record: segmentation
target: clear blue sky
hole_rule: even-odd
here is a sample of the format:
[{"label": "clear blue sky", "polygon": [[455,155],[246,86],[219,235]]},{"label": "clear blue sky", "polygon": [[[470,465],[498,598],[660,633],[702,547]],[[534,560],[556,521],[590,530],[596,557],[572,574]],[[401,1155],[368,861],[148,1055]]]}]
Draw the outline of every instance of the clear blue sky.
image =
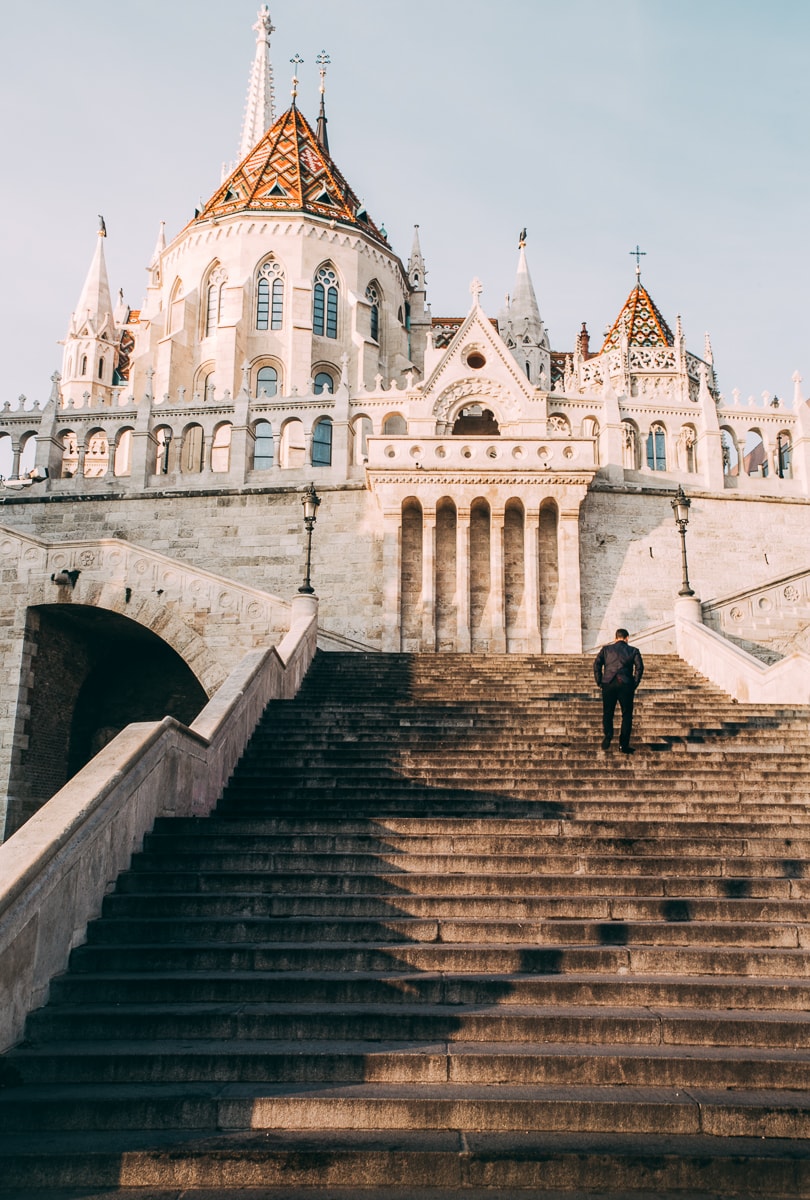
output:
[{"label": "clear blue sky", "polygon": [[[316,54],[324,47],[332,57],[327,96],[332,157],[406,260],[414,223],[419,222],[433,314],[466,313],[472,276],[484,281],[483,306],[494,316],[514,279],[519,229],[529,230],[528,252],[539,303],[556,349],[570,349],[582,319],[597,343],[634,283],[632,246],[644,249],[643,280],[671,325],[681,313],[689,349],[702,354],[704,330],[711,332],[721,390],[792,395],[791,373],[798,368],[810,395],[810,346],[807,335],[807,236],[810,3],[800,0],[514,0],[341,0],[270,0],[277,108],[288,106],[292,53],[302,54],[300,107],[314,121],[317,109]],[[109,282],[139,308],[160,219],[173,237],[218,182],[221,163],[237,153],[258,0],[135,0],[124,6],[101,0],[37,0],[4,13],[0,97],[4,118],[3,188],[2,402],[24,394],[44,399],[93,249],[99,212],[106,216]]]}]

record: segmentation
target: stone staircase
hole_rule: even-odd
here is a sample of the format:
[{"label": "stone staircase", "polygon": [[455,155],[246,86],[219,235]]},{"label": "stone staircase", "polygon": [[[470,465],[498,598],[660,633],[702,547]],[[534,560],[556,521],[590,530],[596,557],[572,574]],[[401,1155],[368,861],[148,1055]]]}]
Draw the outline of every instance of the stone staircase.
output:
[{"label": "stone staircase", "polygon": [[637,703],[634,758],[600,750],[600,707],[588,657],[319,655],[297,700],[272,703],[214,816],[160,821],[52,989],[50,1004],[29,1018],[25,1042],[0,1062],[0,1197],[141,1197],[146,1200],[292,1196],[300,1200],[563,1197],[703,1198],[810,1196],[810,739],[807,710],[735,704],[671,656],[650,656]]}]

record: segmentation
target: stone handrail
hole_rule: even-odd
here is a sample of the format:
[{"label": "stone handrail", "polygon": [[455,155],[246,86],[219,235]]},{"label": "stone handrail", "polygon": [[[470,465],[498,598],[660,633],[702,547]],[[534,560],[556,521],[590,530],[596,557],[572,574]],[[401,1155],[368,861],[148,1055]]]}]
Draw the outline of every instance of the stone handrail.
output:
[{"label": "stone handrail", "polygon": [[369,471],[392,470],[444,471],[475,468],[479,470],[509,472],[553,470],[557,471],[592,470],[596,467],[593,438],[578,438],[550,431],[546,438],[524,437],[515,439],[503,437],[401,437],[369,436],[367,440],[368,451],[367,466]]},{"label": "stone handrail", "polygon": [[799,650],[771,665],[765,664],[724,637],[691,618],[679,615],[676,605],[675,633],[678,655],[707,678],[739,701],[755,703],[794,705],[810,704],[810,656]]},{"label": "stone handrail", "polygon": [[158,815],[201,816],[213,809],[269,699],[294,697],[314,656],[317,639],[317,600],[301,594],[293,600],[291,629],[277,647],[247,653],[189,728],[169,716],[159,722],[130,724],[56,794],[0,848],[0,1051],[21,1038],[27,1014],[46,1001],[52,977],[65,969],[71,950],[85,939],[87,923],[99,914],[108,885],[127,867]]}]

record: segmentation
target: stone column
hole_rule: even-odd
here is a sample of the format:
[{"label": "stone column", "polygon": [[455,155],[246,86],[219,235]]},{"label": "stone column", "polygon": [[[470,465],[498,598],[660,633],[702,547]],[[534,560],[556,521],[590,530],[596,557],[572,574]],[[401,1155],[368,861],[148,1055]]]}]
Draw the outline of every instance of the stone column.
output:
[{"label": "stone column", "polygon": [[398,508],[383,512],[382,574],[383,609],[382,620],[382,648],[384,652],[399,652],[401,647],[401,510]]},{"label": "stone column", "polygon": [[421,596],[422,618],[422,645],[425,650],[436,650],[435,606],[436,592],[435,569],[436,515],[435,509],[424,509],[422,531],[422,592]]},{"label": "stone column", "polygon": [[579,521],[580,499],[573,506],[570,498],[566,507],[560,507],[558,531],[559,598],[562,607],[563,629],[563,649],[565,653],[582,653],[582,630],[580,588]]},{"label": "stone column", "polygon": [[456,514],[456,599],[457,621],[457,652],[470,653],[471,645],[470,616],[470,576],[469,572],[470,546],[470,509],[458,507]]},{"label": "stone column", "polygon": [[525,623],[528,653],[541,653],[543,648],[539,622],[539,507],[533,506],[531,510],[526,509],[524,519],[524,591]]},{"label": "stone column", "polygon": [[490,585],[489,608],[491,633],[490,638],[490,652],[495,653],[506,653],[505,604],[504,596],[505,586],[503,545],[505,517],[503,510],[497,512],[490,510]]}]

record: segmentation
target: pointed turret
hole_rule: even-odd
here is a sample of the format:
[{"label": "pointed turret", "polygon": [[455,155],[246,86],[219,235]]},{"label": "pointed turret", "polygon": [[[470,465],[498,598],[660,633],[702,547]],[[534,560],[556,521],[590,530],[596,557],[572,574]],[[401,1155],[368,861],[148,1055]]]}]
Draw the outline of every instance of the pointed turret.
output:
[{"label": "pointed turret", "polygon": [[361,230],[387,246],[386,234],[370,218],[297,107],[294,103],[273,125],[207,202],[196,211],[193,221],[199,222],[246,212],[293,212],[306,213]]},{"label": "pointed turret", "polygon": [[104,220],[100,217],[100,227],[93,256],[64,344],[63,371],[63,403],[82,403],[86,392],[94,399],[109,403],[116,368],[119,333],[116,325],[103,248],[106,235]]},{"label": "pointed turret", "polygon": [[519,236],[519,255],[517,272],[513,293],[499,315],[498,322],[501,335],[531,382],[544,387],[550,387],[550,345],[548,335],[542,320],[527,261],[525,249],[527,237],[525,228]]},{"label": "pointed turret", "polygon": [[407,266],[408,279],[411,287],[416,290],[424,290],[425,285],[426,269],[421,249],[419,234],[419,225],[415,224],[411,251]]},{"label": "pointed turret", "polygon": [[77,330],[87,325],[95,331],[100,331],[105,322],[112,324],[112,302],[103,247],[106,236],[106,230],[102,218],[92,261],[73,316],[73,325]]},{"label": "pointed turret", "polygon": [[239,152],[239,161],[243,160],[271,126],[275,117],[272,69],[270,59],[270,37],[274,30],[267,5],[263,5],[259,11],[253,29],[256,33],[256,50],[249,81]]}]

